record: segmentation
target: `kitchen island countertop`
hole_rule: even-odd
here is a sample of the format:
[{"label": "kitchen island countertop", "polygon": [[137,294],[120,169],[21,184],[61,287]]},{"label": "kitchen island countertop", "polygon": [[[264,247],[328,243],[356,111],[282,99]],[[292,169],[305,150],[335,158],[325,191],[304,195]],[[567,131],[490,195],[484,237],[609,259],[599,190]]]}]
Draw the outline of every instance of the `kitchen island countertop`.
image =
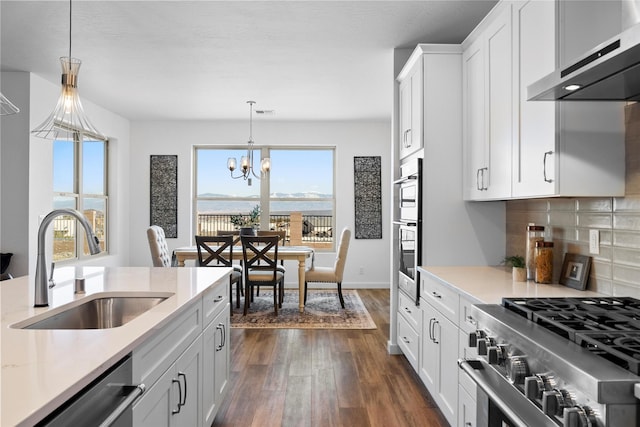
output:
[{"label": "kitchen island countertop", "polygon": [[517,282],[513,281],[510,267],[494,266],[426,266],[418,268],[421,273],[433,276],[446,285],[476,304],[500,304],[503,298],[509,297],[514,298],[537,297],[579,297],[606,296],[592,291],[581,291],[558,284],[538,284],[530,280],[526,282]]},{"label": "kitchen island countertop", "polygon": [[[50,292],[49,307],[33,308],[34,277],[26,276],[2,282],[0,286],[1,328],[0,336],[1,354],[1,387],[0,426],[21,426],[32,425],[42,419],[129,353],[158,329],[169,322],[207,289],[221,283],[228,273],[226,268],[85,267],[59,267],[55,273],[56,285]],[[173,294],[166,300],[122,326],[108,329],[74,330],[30,330],[11,328],[13,324],[83,298],[102,292],[160,292]],[[86,295],[73,294],[75,277],[85,277]]]}]

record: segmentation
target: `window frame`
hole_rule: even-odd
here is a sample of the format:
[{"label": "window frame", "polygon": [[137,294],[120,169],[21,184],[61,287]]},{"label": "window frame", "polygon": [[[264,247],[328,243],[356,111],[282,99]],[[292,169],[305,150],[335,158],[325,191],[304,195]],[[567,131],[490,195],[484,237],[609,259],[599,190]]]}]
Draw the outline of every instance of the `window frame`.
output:
[{"label": "window frame", "polygon": [[[336,146],[288,146],[262,145],[254,148],[254,154],[260,154],[259,158],[270,157],[271,151],[315,151],[320,150],[332,152],[332,198],[272,198],[270,192],[270,176],[268,172],[265,178],[258,181],[260,186],[259,199],[262,214],[260,227],[264,229],[269,226],[270,206],[271,202],[276,201],[329,201],[332,205],[332,226],[334,233],[332,237],[331,248],[327,249],[319,249],[319,251],[334,251],[337,246],[335,233],[336,223],[337,200],[336,195],[336,156],[337,150]],[[198,197],[198,150],[247,150],[247,145],[193,145],[193,164],[192,185],[193,191],[191,216],[192,220],[192,235],[197,234],[198,214],[198,201],[256,201],[256,197]],[[226,163],[221,163],[220,167],[226,167]]]},{"label": "window frame", "polygon": [[[74,198],[74,208],[84,215],[84,199],[103,199],[104,203],[104,246],[101,252],[96,256],[104,256],[109,254],[109,182],[109,139],[92,133],[80,130],[74,130],[69,132],[73,137],[73,153],[74,157],[73,166],[73,186],[74,192],[69,192],[53,191],[52,199],[55,203],[55,198]],[[84,155],[83,144],[87,141],[99,141],[103,143],[103,194],[84,193],[84,184],[83,179]],[[78,239],[78,230],[82,228],[75,218],[75,231],[74,240],[75,256],[68,258],[55,260],[55,262],[61,264],[84,260],[97,255],[84,254],[84,239]],[[55,176],[55,164],[52,169],[53,176]],[[55,251],[52,256],[55,258]]]}]

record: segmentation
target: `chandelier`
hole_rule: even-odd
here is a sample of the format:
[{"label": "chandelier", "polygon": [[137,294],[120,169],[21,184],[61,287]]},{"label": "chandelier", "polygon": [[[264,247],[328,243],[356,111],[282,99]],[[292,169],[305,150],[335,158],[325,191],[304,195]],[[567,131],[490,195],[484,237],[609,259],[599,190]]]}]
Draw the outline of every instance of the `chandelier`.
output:
[{"label": "chandelier", "polygon": [[254,101],[246,101],[249,106],[249,131],[250,129],[248,144],[247,155],[241,157],[240,168],[241,175],[234,176],[234,171],[237,167],[237,162],[235,157],[228,158],[227,165],[233,179],[237,179],[242,178],[248,181],[248,185],[251,185],[252,176],[260,180],[262,174],[266,174],[270,171],[271,165],[270,158],[267,157],[262,159],[260,165],[260,175],[256,174],[254,166],[254,155],[253,151],[254,141],[252,137],[252,117]]},{"label": "chandelier", "polygon": [[83,109],[79,96],[77,88],[78,74],[81,64],[80,60],[71,56],[71,28],[72,4],[69,0],[69,57],[60,57],[60,62],[62,69],[62,90],[57,103],[54,109],[47,119],[41,124],[31,131],[34,135],[42,138],[54,140],[60,137],[69,139],[74,132],[81,131],[90,134],[96,138],[105,139],[105,137],[95,128],[86,115]]},{"label": "chandelier", "polygon": [[15,114],[19,112],[19,108],[17,107],[10,101],[0,92],[0,116],[9,115]]}]

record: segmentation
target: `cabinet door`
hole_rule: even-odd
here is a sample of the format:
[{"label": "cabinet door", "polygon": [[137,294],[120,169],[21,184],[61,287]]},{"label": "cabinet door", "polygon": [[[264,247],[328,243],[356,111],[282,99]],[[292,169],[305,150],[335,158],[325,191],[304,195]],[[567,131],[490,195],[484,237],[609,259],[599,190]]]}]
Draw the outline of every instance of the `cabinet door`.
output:
[{"label": "cabinet door", "polygon": [[133,425],[137,427],[169,427],[173,425],[172,422],[173,416],[172,411],[176,410],[178,402],[174,395],[173,391],[175,370],[173,366],[157,380],[153,386],[148,389],[133,407]]},{"label": "cabinet door", "polygon": [[528,1],[516,4],[513,11],[514,33],[514,57],[520,60],[516,65],[514,82],[515,88],[514,122],[519,132],[514,132],[513,181],[513,192],[515,197],[539,196],[555,194],[557,190],[556,169],[558,155],[556,148],[556,102],[527,101],[527,86],[553,71],[555,67],[556,47],[555,31],[556,9],[555,2]]},{"label": "cabinet door", "polygon": [[427,388],[433,395],[437,394],[439,354],[439,348],[437,343],[433,337],[434,325],[438,315],[437,311],[429,303],[425,303],[421,305],[423,313],[422,332],[420,337],[422,345],[419,354],[420,361],[419,366],[419,375]]},{"label": "cabinet door", "polygon": [[433,329],[434,338],[439,347],[438,384],[439,406],[441,410],[451,425],[455,425],[457,420],[458,398],[458,374],[459,368],[457,364],[458,354],[458,329],[454,324],[442,315],[438,315],[435,323]]},{"label": "cabinet door", "polygon": [[487,29],[486,34],[486,55],[487,67],[485,71],[486,77],[487,98],[485,104],[488,115],[486,124],[485,149],[485,157],[488,161],[486,170],[483,178],[486,191],[484,198],[493,199],[511,197],[512,117],[512,86],[510,82],[512,77],[511,18],[510,6],[507,6]]},{"label": "cabinet door", "polygon": [[223,310],[210,324],[203,333],[203,370],[202,401],[204,425],[208,426],[212,425],[220,405],[228,389],[229,371],[230,366],[229,361],[230,354],[229,347],[229,315],[227,310]]},{"label": "cabinet door", "polygon": [[477,417],[476,412],[476,401],[463,387],[459,387],[458,414],[458,420],[457,427],[476,427],[476,421]]},{"label": "cabinet door", "polygon": [[197,339],[155,383],[133,407],[133,424],[137,427],[166,427],[197,426],[201,425],[199,420],[200,404],[200,387],[202,374],[201,347],[201,340]]},{"label": "cabinet door", "polygon": [[401,159],[416,151],[422,147],[422,115],[423,111],[422,104],[422,59],[413,66],[410,72],[400,84],[399,89],[399,100],[400,108],[399,112],[400,120],[400,133],[399,137],[400,145],[400,150],[399,157]]},{"label": "cabinet door", "polygon": [[484,188],[482,181],[482,174],[488,169],[485,160],[485,122],[484,115],[485,111],[484,102],[485,98],[484,91],[484,59],[481,39],[471,45],[463,53],[463,137],[464,159],[463,163],[464,173],[464,199],[473,200],[480,199]]},{"label": "cabinet door", "polygon": [[[199,337],[181,356],[176,362],[175,367],[175,371],[174,382],[177,386],[177,399],[179,402],[178,412],[174,414],[173,421],[173,426],[200,426],[201,406],[200,397],[202,393],[202,371],[203,367],[202,360],[202,341]],[[174,385],[174,392],[176,388]]]}]

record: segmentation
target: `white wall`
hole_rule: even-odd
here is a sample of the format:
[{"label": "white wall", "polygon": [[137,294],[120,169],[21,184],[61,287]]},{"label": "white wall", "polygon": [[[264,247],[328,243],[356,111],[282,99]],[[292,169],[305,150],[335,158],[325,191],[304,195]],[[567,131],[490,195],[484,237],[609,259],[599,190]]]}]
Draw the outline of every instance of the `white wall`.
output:
[{"label": "white wall", "polygon": [[[178,155],[178,238],[168,240],[169,250],[193,244],[194,231],[191,214],[192,198],[192,161],[194,145],[236,144],[245,147],[247,134],[247,123],[243,121],[215,121],[211,122],[135,122],[131,124],[131,151],[132,179],[130,185],[131,208],[130,215],[130,227],[131,265],[150,266],[151,262],[145,229],[149,226],[149,155]],[[390,122],[293,122],[273,121],[260,123],[253,128],[257,145],[283,146],[335,146],[337,178],[336,187],[336,229],[341,230],[344,226],[354,229],[353,156],[382,156],[382,183],[390,182]],[[383,239],[357,240],[352,237],[348,254],[343,285],[347,287],[389,287],[390,237],[383,226]],[[382,185],[383,224],[389,224],[389,193],[387,185]],[[336,253],[316,253],[316,265],[332,265]],[[296,275],[287,274],[287,286],[296,284]],[[289,269],[295,271],[293,264]]]},{"label": "white wall", "polygon": [[[39,124],[50,114],[60,94],[60,87],[28,72],[2,73],[2,84],[7,86],[7,92],[15,96],[22,111],[17,116],[3,117],[2,140],[2,197],[5,201],[2,206],[2,252],[15,252],[10,271],[15,276],[34,274],[37,249],[37,232],[40,218],[52,210],[52,145],[50,141],[30,136],[30,130]],[[127,265],[129,261],[129,225],[128,221],[129,201],[129,121],[82,98],[84,109],[96,127],[109,137],[109,197],[108,211],[110,216],[109,243],[109,253],[89,258],[78,264],[107,266]],[[51,242],[47,246],[47,259],[51,259]],[[8,152],[19,155],[9,158],[4,155]],[[16,200],[15,206],[9,205],[6,200]],[[18,119],[9,122],[10,118]]]}]

